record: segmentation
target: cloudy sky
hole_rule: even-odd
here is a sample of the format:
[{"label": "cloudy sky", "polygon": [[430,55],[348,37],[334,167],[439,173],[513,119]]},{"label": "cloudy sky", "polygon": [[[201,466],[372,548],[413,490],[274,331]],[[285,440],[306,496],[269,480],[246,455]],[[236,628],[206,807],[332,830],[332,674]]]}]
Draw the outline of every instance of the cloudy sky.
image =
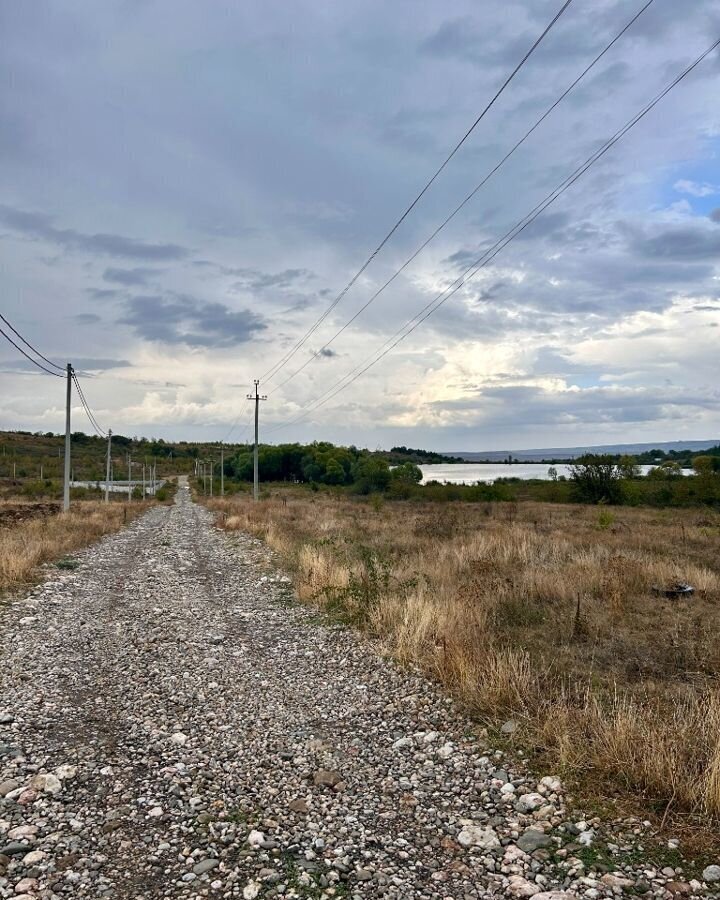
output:
[{"label": "cloudy sky", "polygon": [[[84,389],[101,425],[126,434],[209,440],[244,437],[250,384],[286,355],[334,300],[468,128],[561,5],[560,0],[295,1],[71,0],[67,2],[0,0],[0,311],[48,357],[95,373]],[[366,360],[597,149],[720,35],[720,14],[713,0],[657,0],[446,227],[330,346],[325,345],[488,173],[642,6],[645,0],[575,0],[375,260],[276,377],[262,384],[264,434],[273,441],[327,439],[367,446],[396,444],[470,450],[720,437],[720,384],[717,365],[720,330],[720,58],[716,51],[525,231],[374,367],[315,410],[311,405]],[[0,347],[0,429],[61,430],[63,423],[63,383],[38,373],[5,342]],[[90,429],[76,406],[74,427]]]}]

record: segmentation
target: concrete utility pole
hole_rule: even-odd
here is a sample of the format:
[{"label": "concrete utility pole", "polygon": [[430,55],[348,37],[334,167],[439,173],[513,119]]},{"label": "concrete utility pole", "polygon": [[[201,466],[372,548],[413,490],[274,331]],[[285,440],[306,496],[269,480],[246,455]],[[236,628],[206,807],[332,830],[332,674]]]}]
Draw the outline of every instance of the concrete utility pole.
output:
[{"label": "concrete utility pole", "polygon": [[220,460],[220,493],[221,497],[224,497],[224,449],[221,443]]},{"label": "concrete utility pole", "polygon": [[111,446],[112,432],[109,428],[108,433],[106,464],[105,498],[105,503],[109,503],[109,496],[111,465]]},{"label": "concrete utility pole", "polygon": [[128,471],[128,501],[130,502],[132,499],[132,480],[131,476],[132,468],[132,460],[130,454],[127,455]]},{"label": "concrete utility pole", "polygon": [[259,380],[254,380],[255,394],[248,394],[247,399],[255,401],[255,409],[254,420],[255,428],[254,451],[253,465],[254,475],[254,480],[253,495],[254,501],[258,501],[259,497],[259,479],[258,475],[259,471],[258,462],[258,442],[259,420],[259,400],[268,400],[266,395],[260,396],[258,392]]},{"label": "concrete utility pole", "polygon": [[214,468],[214,464],[213,460],[209,460],[209,474],[210,496],[212,499],[213,493],[213,486]]},{"label": "concrete utility pole", "polygon": [[147,464],[143,463],[142,468],[142,499],[145,500],[146,496],[146,465]]},{"label": "concrete utility pole", "polygon": [[71,403],[72,381],[73,369],[71,364],[67,363],[66,371],[67,375],[66,398],[66,418],[65,441],[64,474],[63,503],[63,511],[68,512],[70,507],[71,445]]}]

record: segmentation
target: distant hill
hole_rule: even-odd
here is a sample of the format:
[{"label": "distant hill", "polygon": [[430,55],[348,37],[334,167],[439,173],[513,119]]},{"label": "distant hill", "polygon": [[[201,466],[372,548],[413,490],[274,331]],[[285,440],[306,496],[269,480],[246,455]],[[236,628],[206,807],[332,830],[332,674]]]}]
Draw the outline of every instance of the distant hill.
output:
[{"label": "distant hill", "polygon": [[450,455],[459,457],[468,462],[484,461],[493,462],[506,461],[511,455],[514,460],[524,462],[573,459],[588,453],[619,455],[626,454],[635,456],[654,450],[662,450],[665,454],[681,451],[698,452],[720,444],[720,439],[715,439],[644,443],[635,443],[604,445],[594,445],[566,448],[550,448],[519,450],[491,451],[452,451]]}]

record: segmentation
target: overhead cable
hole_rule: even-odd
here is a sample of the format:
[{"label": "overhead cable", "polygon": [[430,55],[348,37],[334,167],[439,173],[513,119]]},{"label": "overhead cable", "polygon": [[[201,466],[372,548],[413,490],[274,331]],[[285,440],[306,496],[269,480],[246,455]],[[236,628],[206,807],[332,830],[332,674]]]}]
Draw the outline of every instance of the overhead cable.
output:
[{"label": "overhead cable", "polygon": [[107,437],[108,433],[107,431],[101,428],[85,397],[83,390],[75,373],[73,371],[73,380],[76,387],[79,398],[89,420],[94,429],[100,437]]},{"label": "overhead cable", "polygon": [[25,338],[23,336],[1,313],[0,315],[0,319],[34,354],[49,365],[63,373],[65,372],[65,366],[60,365],[47,358],[39,351]]},{"label": "overhead cable", "polygon": [[20,346],[0,327],[0,334],[11,344],[28,360],[39,369],[48,374],[61,378],[63,377],[63,375],[48,368],[31,356]]},{"label": "overhead cable", "polygon": [[629,131],[649,113],[662,99],[682,81],[709,55],[720,45],[718,38],[634,116],[610,138],[542,201],[479,257],[447,288],[439,294],[389,338],[382,347],[335,383],[297,418],[275,427],[273,431],[298,422],[344,390],[377,363],[433,314],[485,266],[567,190],[618,142]]},{"label": "overhead cable", "polygon": [[514,145],[484,178],[436,228],[430,235],[417,249],[352,316],[319,350],[314,353],[300,366],[269,392],[271,394],[282,388],[309,365],[322,356],[323,351],[330,347],[339,336],[371,305],[420,254],[495,174],[553,111],[574,89],[634,23],[652,4],[655,0],[648,0],[641,8],[590,63],[586,67],[521,138]]},{"label": "overhead cable", "polygon": [[572,0],[565,0],[562,6],[512,71],[432,176],[347,284],[297,343],[277,362],[261,376],[261,381],[266,381],[276,375],[299,350],[340,302],[379,253],[445,168],[530,57],[569,6]]}]

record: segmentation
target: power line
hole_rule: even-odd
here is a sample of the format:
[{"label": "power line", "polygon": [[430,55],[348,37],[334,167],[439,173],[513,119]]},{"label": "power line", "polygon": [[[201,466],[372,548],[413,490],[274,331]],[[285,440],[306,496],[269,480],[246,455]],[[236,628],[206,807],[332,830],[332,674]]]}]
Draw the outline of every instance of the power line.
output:
[{"label": "power line", "polygon": [[355,274],[316,321],[290,351],[261,376],[262,381],[274,377],[298,351],[344,297],[371,263],[435,181],[517,74],[568,7],[573,0],[565,0],[563,5],[503,83],[439,167]]},{"label": "power line", "polygon": [[[244,414],[249,402],[247,396],[239,412],[226,435],[221,441],[222,444],[226,443],[240,421]],[[249,415],[242,433],[244,435],[249,425],[250,418]]]},{"label": "power line", "polygon": [[107,431],[103,430],[99,424],[86,399],[79,381],[73,370],[72,377],[75,385],[82,405],[90,422],[97,434],[101,437],[107,437]]},{"label": "power line", "polygon": [[73,381],[77,390],[78,396],[86,414],[93,428],[99,436],[106,436],[106,432],[103,431],[97,422],[85,398],[78,380],[73,373]]},{"label": "power line", "polygon": [[64,376],[59,373],[50,370],[32,357],[20,346],[0,327],[0,334],[11,344],[28,360],[39,369],[48,374],[61,378]]},{"label": "power line", "polygon": [[625,25],[620,31],[586,67],[554,102],[482,180],[440,224],[418,248],[320,349],[312,355],[297,369],[268,393],[272,394],[280,389],[313,362],[372,304],[419,255],[511,157],[516,151],[605,55],[655,0],[648,0],[641,8]]},{"label": "power line", "polygon": [[0,318],[11,331],[37,356],[54,368],[59,370],[61,372],[65,372],[65,367],[58,364],[47,358],[41,353],[15,329],[11,323],[0,313]]},{"label": "power line", "polygon": [[[378,362],[433,314],[485,266],[567,190],[606,153],[709,55],[720,45],[718,38],[644,107],[623,126],[542,201],[492,246],[473,262],[457,280],[431,301],[417,314],[404,325],[377,351],[340,379],[298,417],[290,422],[279,425],[273,431],[295,424],[344,390]],[[364,365],[369,358],[369,363]]]},{"label": "power line", "polygon": [[[0,319],[35,355],[51,366],[58,370],[63,374],[59,377],[64,377],[66,371],[66,367],[58,364],[49,359],[40,352],[0,313]],[[90,373],[82,372],[83,377],[95,377]],[[52,374],[57,374],[53,372]]]}]

